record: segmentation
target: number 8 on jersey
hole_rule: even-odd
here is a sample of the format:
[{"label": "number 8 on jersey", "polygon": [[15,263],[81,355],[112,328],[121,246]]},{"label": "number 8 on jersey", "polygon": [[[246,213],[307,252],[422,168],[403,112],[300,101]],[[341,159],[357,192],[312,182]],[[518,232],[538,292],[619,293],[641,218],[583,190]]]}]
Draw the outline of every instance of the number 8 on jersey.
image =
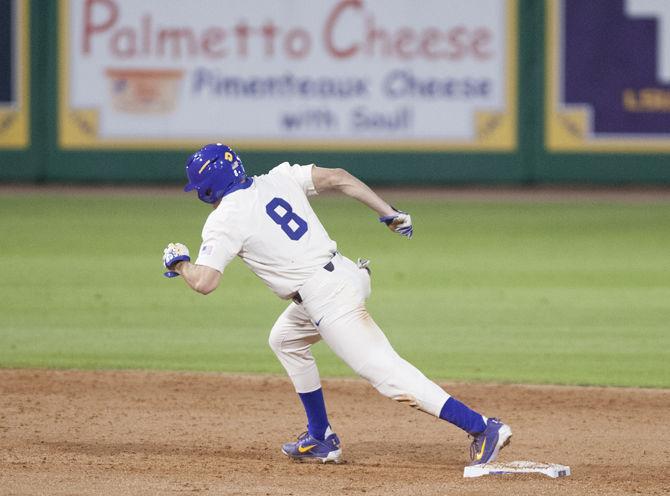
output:
[{"label": "number 8 on jersey", "polygon": [[307,222],[293,211],[292,206],[286,200],[276,197],[266,205],[266,212],[271,219],[284,231],[291,240],[297,241],[307,232],[308,228]]}]

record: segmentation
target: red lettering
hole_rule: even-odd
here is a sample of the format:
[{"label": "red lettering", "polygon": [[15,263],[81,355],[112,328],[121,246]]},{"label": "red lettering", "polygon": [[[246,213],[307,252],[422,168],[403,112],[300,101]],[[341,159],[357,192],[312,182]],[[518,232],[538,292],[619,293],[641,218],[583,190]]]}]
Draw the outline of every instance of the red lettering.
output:
[{"label": "red lettering", "polygon": [[266,56],[270,57],[274,55],[274,51],[275,39],[277,32],[277,28],[275,24],[270,21],[263,26],[261,31],[264,39],[265,53]]},{"label": "red lettering", "polygon": [[339,48],[335,46],[334,39],[334,33],[335,27],[340,17],[345,10],[349,8],[353,8],[359,10],[363,7],[361,0],[343,0],[335,7],[326,20],[324,28],[324,41],[327,51],[337,58],[347,58],[356,54],[360,48],[358,44],[352,43],[348,48]]},{"label": "red lettering", "polygon": [[[378,24],[373,11],[366,10],[363,0],[340,0],[332,10],[326,20],[323,32],[324,45],[328,53],[336,58],[350,58],[358,55],[370,58],[378,57],[405,60],[423,59],[428,60],[461,60],[467,57],[479,60],[487,59],[492,56],[491,44],[493,36],[491,30],[485,27],[454,26],[446,29],[440,29],[434,26],[420,27],[406,26],[391,28]],[[345,24],[349,27],[356,26],[359,22],[352,22],[351,12],[358,16],[354,21],[363,21],[363,31],[349,40],[337,39],[336,33],[339,27]]]},{"label": "red lettering", "polygon": [[415,47],[416,43],[416,34],[415,30],[408,28],[402,28],[397,33],[394,45],[395,51],[398,57],[402,59],[410,59],[415,55],[416,51]]},{"label": "red lettering", "polygon": [[234,28],[238,48],[237,52],[240,57],[246,57],[248,54],[248,39],[250,31],[249,25],[244,21],[240,21]]},{"label": "red lettering", "polygon": [[420,45],[420,52],[424,54],[428,59],[436,59],[440,57],[440,53],[436,46],[440,42],[441,36],[441,32],[435,28],[427,28],[424,32]]},{"label": "red lettering", "polygon": [[284,42],[284,49],[289,57],[294,59],[303,58],[309,53],[311,46],[311,38],[309,34],[306,30],[300,28],[296,28],[291,30],[286,34]]},{"label": "red lettering", "polygon": [[151,39],[152,23],[152,19],[150,15],[144,15],[141,22],[142,26],[141,28],[142,36],[142,53],[146,55],[150,55],[152,43]]},{"label": "red lettering", "polygon": [[[91,49],[91,40],[93,35],[106,31],[114,25],[118,19],[119,10],[116,4],[111,0],[86,0],[84,7],[83,51],[84,55],[90,53]],[[106,13],[108,14],[105,20],[100,23],[95,23],[93,11],[96,5],[107,9]]]},{"label": "red lettering", "polygon": [[197,46],[193,32],[190,28],[167,28],[159,30],[158,40],[157,53],[163,56],[166,52],[166,47],[168,44],[172,47],[171,56],[177,58],[182,57],[182,48],[184,45],[181,40],[185,40],[185,50],[186,54],[193,56],[197,54]]},{"label": "red lettering", "polygon": [[467,28],[460,26],[450,30],[447,35],[447,40],[449,45],[452,50],[445,52],[446,58],[453,59],[461,59],[467,51],[466,43],[463,39],[467,34]]},{"label": "red lettering", "polygon": [[366,27],[367,31],[366,36],[366,54],[373,57],[376,52],[376,46],[379,45],[379,51],[384,56],[388,56],[392,54],[392,47],[389,35],[385,29],[377,29],[372,15],[366,17]]},{"label": "red lettering", "polygon": [[489,29],[481,27],[475,30],[472,41],[472,52],[475,57],[479,59],[489,59],[493,55],[491,51],[487,49],[493,37]]},{"label": "red lettering", "polygon": [[156,21],[151,10],[140,11],[124,25],[118,25],[123,17],[119,0],[82,0],[82,54],[91,54],[100,49],[107,49],[110,55],[123,59],[138,57],[175,60],[196,57],[206,60],[214,60],[232,57],[239,59],[276,59],[288,60],[303,59],[312,54],[314,42],[322,42],[326,55],[335,59],[350,59],[356,57],[367,59],[394,59],[398,61],[460,61],[466,59],[478,62],[492,58],[496,52],[496,31],[485,25],[440,25],[441,18],[429,18],[427,24],[413,25],[403,18],[392,26],[384,24],[377,15],[377,3],[373,8],[361,0],[338,0],[328,12],[319,40],[314,39],[314,32],[300,23],[281,23],[271,16],[261,23],[251,24],[243,18],[226,24],[214,22],[209,25],[186,19],[175,25],[165,26]]},{"label": "red lettering", "polygon": [[223,29],[212,27],[205,30],[202,37],[201,44],[203,52],[206,55],[213,58],[222,58],[226,56],[226,49],[220,46],[224,41],[226,37],[226,33]]},{"label": "red lettering", "polygon": [[129,58],[135,56],[137,53],[136,31],[129,27],[122,27],[114,32],[110,40],[110,49],[113,54],[120,58]]}]

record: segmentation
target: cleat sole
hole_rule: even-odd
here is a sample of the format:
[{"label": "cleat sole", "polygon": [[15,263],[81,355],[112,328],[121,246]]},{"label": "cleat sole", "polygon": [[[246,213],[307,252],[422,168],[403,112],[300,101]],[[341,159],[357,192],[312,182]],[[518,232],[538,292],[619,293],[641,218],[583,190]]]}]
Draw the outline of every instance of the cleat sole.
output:
[{"label": "cleat sole", "polygon": [[282,453],[290,459],[295,462],[300,463],[321,463],[325,464],[329,463],[336,464],[340,464],[344,462],[341,458],[342,451],[339,449],[335,451],[330,452],[326,457],[308,456],[294,456],[288,453],[282,449]]}]

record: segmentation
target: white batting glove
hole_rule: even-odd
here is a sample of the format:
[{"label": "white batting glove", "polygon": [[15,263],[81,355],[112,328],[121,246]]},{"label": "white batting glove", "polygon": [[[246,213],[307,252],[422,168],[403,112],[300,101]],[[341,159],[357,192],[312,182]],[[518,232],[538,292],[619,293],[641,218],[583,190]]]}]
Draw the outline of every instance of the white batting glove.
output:
[{"label": "white batting glove", "polygon": [[358,258],[357,261],[357,265],[358,269],[362,269],[366,270],[369,274],[371,274],[371,270],[369,266],[371,262],[369,259],[363,258]]},{"label": "white batting glove", "polygon": [[406,212],[397,210],[395,207],[391,207],[396,213],[393,215],[381,217],[380,216],[379,221],[384,223],[394,232],[411,239],[413,234],[413,228],[410,214]]},{"label": "white batting glove", "polygon": [[164,249],[163,258],[163,266],[168,269],[164,274],[165,277],[171,278],[179,276],[179,273],[173,270],[176,263],[183,261],[190,261],[190,256],[188,248],[183,243],[171,243]]}]

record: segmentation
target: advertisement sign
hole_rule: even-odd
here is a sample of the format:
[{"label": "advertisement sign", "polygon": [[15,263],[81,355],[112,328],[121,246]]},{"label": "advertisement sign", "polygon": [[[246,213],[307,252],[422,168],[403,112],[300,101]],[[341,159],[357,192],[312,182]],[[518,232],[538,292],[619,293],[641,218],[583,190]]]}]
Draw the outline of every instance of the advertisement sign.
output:
[{"label": "advertisement sign", "polygon": [[2,0],[0,4],[0,148],[22,148],[28,145],[28,50],[29,45],[28,34],[28,0]]},{"label": "advertisement sign", "polygon": [[670,0],[547,0],[547,138],[547,148],[555,151],[670,152]]},{"label": "advertisement sign", "polygon": [[223,141],[253,149],[295,149],[458,150],[508,151],[516,149],[517,0],[286,0],[142,0],[64,0],[60,2],[59,51],[59,144],[65,148],[113,148],[191,147],[209,141]]}]

